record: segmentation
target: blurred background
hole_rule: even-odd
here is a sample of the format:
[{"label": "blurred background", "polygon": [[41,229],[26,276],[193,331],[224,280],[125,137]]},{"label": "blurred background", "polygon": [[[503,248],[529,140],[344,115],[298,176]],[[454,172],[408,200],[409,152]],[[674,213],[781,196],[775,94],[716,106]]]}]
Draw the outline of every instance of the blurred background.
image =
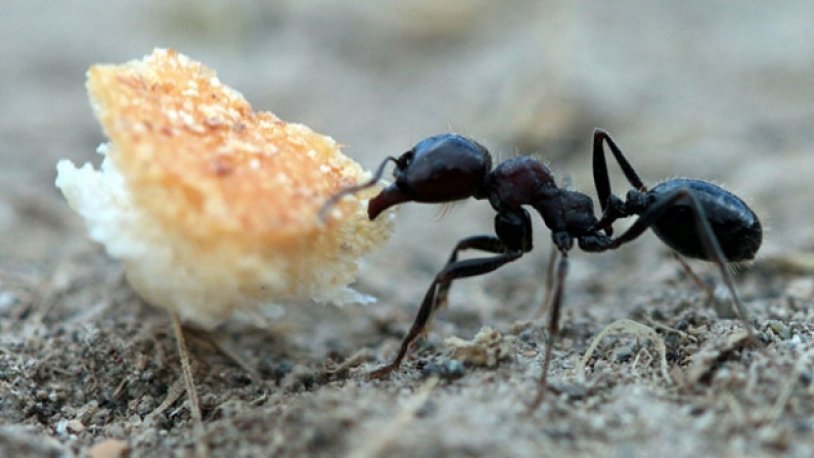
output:
[{"label": "blurred background", "polygon": [[[722,184],[751,204],[767,228],[761,259],[780,259],[814,251],[814,186],[814,2],[803,0],[779,2],[633,1],[576,2],[455,0],[361,1],[74,1],[3,1],[0,29],[0,287],[14,289],[13,294],[0,291],[0,314],[16,314],[14,307],[41,288],[75,285],[64,301],[47,301],[40,318],[54,305],[53,316],[84,317],[83,306],[117,300],[122,271],[88,240],[80,219],[70,211],[53,184],[57,159],[100,163],[94,149],[105,139],[92,113],[84,87],[85,71],[93,63],[120,63],[149,54],[154,47],[172,47],[217,70],[221,80],[244,94],[256,110],[270,110],[285,120],[303,123],[345,145],[345,152],[371,170],[387,155],[398,155],[428,135],[454,130],[480,140],[499,158],[531,154],[547,162],[559,180],[593,196],[590,143],[594,126],[608,129],[648,184],[676,176],[698,177]],[[411,205],[401,209],[393,240],[365,262],[359,288],[378,297],[381,304],[370,309],[323,310],[335,320],[310,321],[342,342],[351,334],[335,323],[358,323],[359,333],[371,333],[369,321],[344,320],[345,314],[374,315],[396,324],[396,337],[409,322],[419,298],[457,240],[467,236],[491,232],[493,213],[485,202],[465,202],[441,218],[436,207]],[[616,252],[597,255],[573,251],[565,321],[588,311],[603,325],[622,316],[644,294],[679,276],[679,268],[659,241],[650,234]],[[536,250],[524,259],[489,276],[455,284],[449,312],[436,324],[441,336],[452,334],[448,320],[465,326],[469,336],[484,323],[528,318],[539,302],[550,235],[536,218]],[[746,300],[776,295],[760,289],[761,282],[743,281]],[[383,341],[374,336],[345,343],[346,351]],[[613,165],[614,190],[621,195],[629,188]],[[718,282],[713,268],[698,264],[698,271]],[[527,436],[532,444],[540,436],[532,429]],[[138,325],[124,323],[129,336]],[[690,291],[690,281],[673,282]]]},{"label": "blurred background", "polygon": [[[675,176],[699,177],[721,183],[753,205],[767,228],[762,256],[814,249],[810,177],[814,171],[814,27],[814,3],[803,0],[768,8],[765,3],[651,2],[526,2],[450,1],[337,2],[312,0],[304,2],[123,1],[114,3],[22,1],[5,3],[0,28],[0,56],[5,64],[0,76],[0,265],[39,269],[92,248],[77,217],[70,213],[53,184],[57,159],[99,162],[95,147],[105,139],[92,114],[84,88],[84,72],[93,63],[119,63],[148,54],[155,47],[173,47],[217,70],[222,80],[243,93],[256,110],[268,110],[289,121],[302,122],[346,145],[345,152],[371,169],[386,155],[398,155],[426,136],[447,131],[459,131],[488,145],[497,158],[535,154],[575,188],[593,195],[590,165],[591,129],[601,126],[614,136],[647,183]],[[485,203],[466,202],[441,219],[435,207],[409,206],[401,211],[398,229],[391,243],[375,257],[362,284],[375,294],[395,294],[394,303],[410,303],[444,259],[438,255],[464,236],[492,231],[492,213]],[[615,253],[573,256],[571,280],[576,284],[617,268],[633,272],[608,274],[613,277],[649,274],[664,264],[666,251],[653,235]],[[538,223],[537,252],[498,276],[539,278],[550,236]],[[393,274],[415,273],[417,283],[394,290]],[[614,167],[614,189],[621,195],[628,187]]]}]

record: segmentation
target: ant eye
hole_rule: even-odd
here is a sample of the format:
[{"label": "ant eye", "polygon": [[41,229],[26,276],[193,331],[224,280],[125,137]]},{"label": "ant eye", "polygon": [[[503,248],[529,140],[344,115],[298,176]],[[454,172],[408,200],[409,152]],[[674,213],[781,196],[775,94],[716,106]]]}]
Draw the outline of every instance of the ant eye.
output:
[{"label": "ant eye", "polygon": [[396,164],[399,169],[405,169],[410,166],[413,160],[415,154],[414,149],[406,152],[397,159]]}]

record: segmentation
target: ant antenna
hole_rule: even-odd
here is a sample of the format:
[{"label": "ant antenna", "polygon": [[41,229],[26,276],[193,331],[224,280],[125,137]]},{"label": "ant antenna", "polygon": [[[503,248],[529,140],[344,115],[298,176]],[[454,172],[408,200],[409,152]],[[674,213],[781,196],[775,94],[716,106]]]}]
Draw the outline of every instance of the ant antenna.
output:
[{"label": "ant antenna", "polygon": [[398,160],[391,156],[387,156],[379,166],[371,179],[364,183],[357,185],[348,187],[341,190],[332,196],[321,208],[318,215],[320,222],[324,224],[327,216],[329,212],[340,200],[346,196],[376,185],[383,175],[384,169],[388,161],[392,161],[396,164],[398,164]]}]

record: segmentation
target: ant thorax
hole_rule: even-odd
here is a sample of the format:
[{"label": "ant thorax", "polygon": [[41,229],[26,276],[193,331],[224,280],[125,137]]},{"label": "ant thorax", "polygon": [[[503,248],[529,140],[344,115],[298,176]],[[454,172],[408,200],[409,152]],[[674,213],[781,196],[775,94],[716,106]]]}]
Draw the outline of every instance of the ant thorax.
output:
[{"label": "ant thorax", "polygon": [[593,211],[593,203],[590,197],[582,193],[564,190],[557,187],[551,172],[544,164],[530,157],[521,157],[507,160],[497,166],[487,179],[490,203],[496,211],[514,210],[526,205],[535,208],[541,216],[546,226],[553,231],[565,231],[577,236],[589,233],[597,221]]},{"label": "ant thorax", "polygon": [[506,160],[497,166],[487,177],[487,187],[489,200],[494,209],[498,211],[521,208],[524,204],[533,206],[539,201],[553,198],[558,195],[560,191],[555,184],[551,171],[542,163],[530,157],[519,157]]}]

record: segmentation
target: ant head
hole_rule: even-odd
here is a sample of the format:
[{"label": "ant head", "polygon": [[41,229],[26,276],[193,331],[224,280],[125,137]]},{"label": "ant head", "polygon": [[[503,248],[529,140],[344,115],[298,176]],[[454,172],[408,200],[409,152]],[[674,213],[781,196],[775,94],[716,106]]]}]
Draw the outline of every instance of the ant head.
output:
[{"label": "ant head", "polygon": [[397,159],[394,174],[395,182],[370,201],[368,209],[369,218],[373,219],[386,209],[397,204],[410,201],[428,203],[448,202],[473,197],[484,197],[484,180],[491,169],[491,156],[486,148],[474,141],[456,134],[442,134],[424,139]]}]

